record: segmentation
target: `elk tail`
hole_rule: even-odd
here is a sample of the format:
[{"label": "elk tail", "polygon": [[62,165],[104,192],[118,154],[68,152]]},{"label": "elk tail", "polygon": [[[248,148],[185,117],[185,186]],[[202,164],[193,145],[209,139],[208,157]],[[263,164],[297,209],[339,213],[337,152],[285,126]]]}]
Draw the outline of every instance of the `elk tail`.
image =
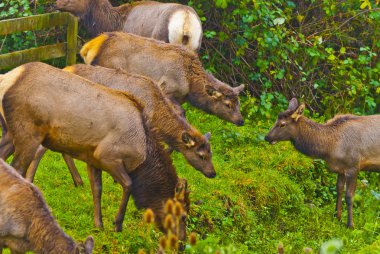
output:
[{"label": "elk tail", "polygon": [[86,64],[92,64],[99,53],[102,46],[106,40],[110,37],[108,34],[104,33],[91,40],[84,45],[80,51],[80,54]]},{"label": "elk tail", "polygon": [[202,35],[202,27],[199,19],[196,14],[188,10],[179,10],[174,13],[171,17],[169,21],[168,28],[168,33],[169,31],[168,38],[170,43],[181,44],[186,47],[190,49],[195,51],[195,50],[199,49]]}]

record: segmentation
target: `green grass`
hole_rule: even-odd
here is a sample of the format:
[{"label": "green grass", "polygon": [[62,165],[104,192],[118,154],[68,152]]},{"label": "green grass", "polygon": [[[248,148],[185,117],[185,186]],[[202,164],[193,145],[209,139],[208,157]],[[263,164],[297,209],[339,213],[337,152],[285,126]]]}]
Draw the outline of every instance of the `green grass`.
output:
[{"label": "green grass", "polygon": [[[173,159],[179,176],[187,179],[191,190],[191,207],[187,232],[196,232],[198,236],[197,246],[187,248],[187,253],[214,253],[218,250],[222,253],[275,253],[277,244],[282,241],[286,253],[301,253],[304,247],[311,247],[318,253],[319,246],[324,242],[334,238],[342,239],[344,244],[342,253],[380,253],[380,235],[379,202],[371,192],[380,192],[379,177],[376,173],[368,174],[361,173],[355,198],[354,217],[356,229],[351,231],[345,227],[346,215],[345,206],[342,223],[334,218],[335,198],[335,174],[328,172],[324,163],[317,160],[313,161],[297,152],[289,142],[283,142],[271,147],[262,139],[274,121],[258,118],[246,119],[245,127],[237,127],[197,110],[189,109],[187,113],[188,120],[204,133],[210,130],[214,164],[218,174],[215,179],[208,179],[188,165],[181,154],[173,153]],[[142,218],[143,212],[136,209],[131,198],[126,215],[122,233],[113,232],[113,222],[121,197],[121,188],[107,174],[103,174],[103,197],[102,204],[105,230],[94,229],[93,224],[93,211],[92,198],[84,162],[76,162],[84,181],[84,187],[75,188],[67,169],[60,154],[48,152],[43,159],[37,172],[35,183],[42,191],[57,220],[67,233],[77,240],[84,240],[88,234],[95,237],[95,253],[136,253],[141,247],[154,254],[161,232],[143,223]],[[361,183],[362,178],[369,181],[368,187]]]}]

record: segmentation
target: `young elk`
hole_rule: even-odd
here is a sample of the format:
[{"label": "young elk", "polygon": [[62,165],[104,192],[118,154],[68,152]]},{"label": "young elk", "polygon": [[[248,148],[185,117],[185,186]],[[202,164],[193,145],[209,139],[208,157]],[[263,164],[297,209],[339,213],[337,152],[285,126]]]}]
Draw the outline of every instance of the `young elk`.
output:
[{"label": "young elk", "polygon": [[353,198],[356,187],[357,177],[360,170],[373,171],[380,172],[380,128],[380,115],[365,116],[345,115],[339,115],[329,121],[325,124],[321,124],[314,122],[303,116],[304,104],[298,105],[297,99],[293,98],[289,103],[288,109],[284,112],[280,113],[276,122],[265,138],[270,144],[274,144],[280,141],[290,140],[297,150],[306,155],[315,158],[319,158],[326,161],[331,171],[338,174],[336,187],[337,191],[336,214],[339,220],[341,218],[342,208],[342,196],[344,187],[346,183],[346,191],[345,198],[348,211],[347,227],[354,228],[353,215]]},{"label": "young elk", "polygon": [[56,4],[59,9],[70,12],[79,17],[85,28],[94,36],[96,36],[103,32],[120,31],[136,34],[141,36],[148,37],[167,42],[182,45],[194,51],[200,49],[203,32],[200,19],[194,9],[188,6],[174,3],[163,3],[152,1],[143,1],[130,4],[126,4],[116,7],[112,7],[108,0],[57,0]]},{"label": "young elk", "polygon": [[6,164],[1,158],[0,161],[0,254],[5,246],[10,248],[12,253],[25,253],[30,250],[36,253],[66,254],[91,253],[94,245],[93,236],[89,236],[84,243],[77,243],[70,237],[64,233],[55,220],[46,204],[41,192],[32,184],[24,179],[17,173],[15,169]]},{"label": "young elk", "polygon": [[224,120],[231,122],[239,126],[243,125],[244,121],[240,112],[239,100],[238,96],[244,90],[244,85],[233,88],[218,80],[212,75],[207,73],[204,69],[196,53],[179,46],[170,44],[163,43],[159,41],[130,34],[118,32],[105,33],[86,43],[81,50],[80,54],[87,64],[98,65],[115,69],[120,68],[129,72],[146,76],[158,82],[165,95],[169,97],[178,107],[187,100],[193,105]]},{"label": "young elk", "polygon": [[86,162],[89,166],[90,181],[94,197],[95,226],[102,227],[100,202],[101,194],[101,189],[91,173],[95,170],[105,170],[118,182],[122,185],[123,195],[115,222],[115,230],[120,232],[132,186],[132,181],[129,174],[146,160],[146,145],[147,133],[145,129],[141,112],[141,105],[129,94],[109,89],[78,76],[42,63],[27,63],[16,68],[4,75],[0,87],[1,109],[8,131],[11,135],[15,150],[12,165],[24,176],[27,168],[33,159],[37,148],[42,145],[51,150],[61,152]]}]

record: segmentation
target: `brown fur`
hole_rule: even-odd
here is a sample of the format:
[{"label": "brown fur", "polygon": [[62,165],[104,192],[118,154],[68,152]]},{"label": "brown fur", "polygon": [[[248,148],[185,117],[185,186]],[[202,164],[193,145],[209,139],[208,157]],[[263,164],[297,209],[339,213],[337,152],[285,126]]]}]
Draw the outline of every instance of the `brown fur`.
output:
[{"label": "brown fur", "polygon": [[151,39],[129,34],[117,32],[101,34],[102,40],[96,38],[85,44],[81,50],[81,55],[87,64],[98,65],[111,68],[121,68],[131,73],[135,73],[146,76],[158,82],[165,95],[178,104],[182,104],[187,100],[195,106],[200,108],[205,111],[237,125],[243,125],[244,122],[240,112],[238,95],[243,90],[244,85],[234,88],[218,80],[212,75],[207,73],[204,69],[196,53],[179,46],[164,43]]},{"label": "brown fur", "polygon": [[[123,197],[116,220],[116,230],[120,232],[132,183],[128,174],[138,167],[146,159],[146,134],[141,113],[142,106],[129,94],[103,87],[75,75],[42,63],[30,63],[21,66],[6,74],[1,85],[2,108],[8,131],[12,134],[15,151],[12,165],[25,175],[25,170],[32,160],[36,150],[40,144],[54,151],[58,151],[87,162],[89,166],[98,170],[102,169],[111,174],[123,187]],[[98,185],[95,181],[91,181],[94,196],[96,225],[101,227],[100,198]]]},{"label": "brown fur", "polygon": [[278,120],[264,139],[273,144],[279,141],[290,140],[298,151],[313,158],[319,158],[326,161],[331,171],[338,174],[337,189],[338,194],[336,208],[338,218],[341,219],[342,205],[342,195],[345,183],[346,185],[346,194],[345,198],[348,209],[348,216],[347,227],[353,227],[353,197],[356,187],[357,176],[360,170],[376,171],[380,172],[380,128],[380,115],[366,116],[344,115],[339,115],[329,121],[325,124],[319,124],[303,116],[303,104],[299,106],[296,99],[291,99],[288,110],[279,114]]},{"label": "brown fur", "polygon": [[15,170],[0,159],[0,250],[6,246],[10,248],[13,253],[24,253],[31,250],[35,253],[49,253],[53,254],[74,253],[92,253],[93,241],[93,237],[88,237],[85,244],[76,244],[74,240],[65,234],[54,219],[40,191],[32,184],[23,179]]},{"label": "brown fur", "polygon": [[[175,192],[176,188],[180,183],[171,159],[160,144],[156,142],[153,142],[153,139],[148,138],[147,143],[147,159],[134,171],[130,174],[133,182],[131,193],[135,203],[136,207],[140,209],[145,208],[150,208],[154,211],[156,224],[162,230],[164,230],[164,205],[168,199],[175,199]],[[181,221],[179,226],[180,230],[180,240],[186,242],[186,220]],[[186,211],[188,212],[190,204],[188,199],[181,202]]]},{"label": "brown fur", "polygon": [[[137,34],[141,36],[154,38],[163,41],[173,43],[178,43],[178,41],[171,41],[169,37],[169,22],[172,15],[179,11],[183,11],[188,14],[184,19],[184,26],[183,31],[178,31],[181,35],[182,39],[180,43],[192,50],[198,50],[201,44],[202,30],[198,36],[188,29],[189,23],[189,14],[194,15],[196,21],[201,30],[201,23],[199,18],[193,8],[184,5],[173,3],[163,3],[152,1],[146,1],[136,2],[131,4],[127,3],[117,7],[112,7],[108,0],[57,0],[57,7],[62,10],[68,11],[79,17],[86,29],[94,36],[98,35],[103,32],[120,31]],[[189,43],[189,40],[193,40],[193,43]]]},{"label": "brown fur", "polygon": [[[215,172],[212,163],[212,155],[207,136],[203,136],[183,118],[177,115],[170,102],[163,94],[158,85],[148,78],[139,75],[129,74],[122,70],[110,69],[98,66],[94,67],[89,65],[79,64],[65,68],[68,71],[105,86],[132,94],[141,102],[144,108],[144,113],[147,117],[147,123],[150,129],[158,135],[159,139],[164,141],[170,146],[181,152],[192,166],[199,170],[209,177],[215,177]],[[188,140],[186,143],[183,139],[186,134]]]}]

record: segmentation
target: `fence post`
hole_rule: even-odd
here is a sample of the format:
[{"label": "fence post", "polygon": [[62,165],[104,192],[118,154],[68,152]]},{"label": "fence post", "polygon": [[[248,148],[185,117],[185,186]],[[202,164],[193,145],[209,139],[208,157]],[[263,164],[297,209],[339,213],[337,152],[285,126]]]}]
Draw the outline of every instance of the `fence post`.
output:
[{"label": "fence post", "polygon": [[78,25],[77,18],[70,14],[68,14],[67,19],[67,25],[68,23],[67,30],[67,44],[66,61],[66,65],[72,65],[76,63],[77,43],[77,39]]}]

